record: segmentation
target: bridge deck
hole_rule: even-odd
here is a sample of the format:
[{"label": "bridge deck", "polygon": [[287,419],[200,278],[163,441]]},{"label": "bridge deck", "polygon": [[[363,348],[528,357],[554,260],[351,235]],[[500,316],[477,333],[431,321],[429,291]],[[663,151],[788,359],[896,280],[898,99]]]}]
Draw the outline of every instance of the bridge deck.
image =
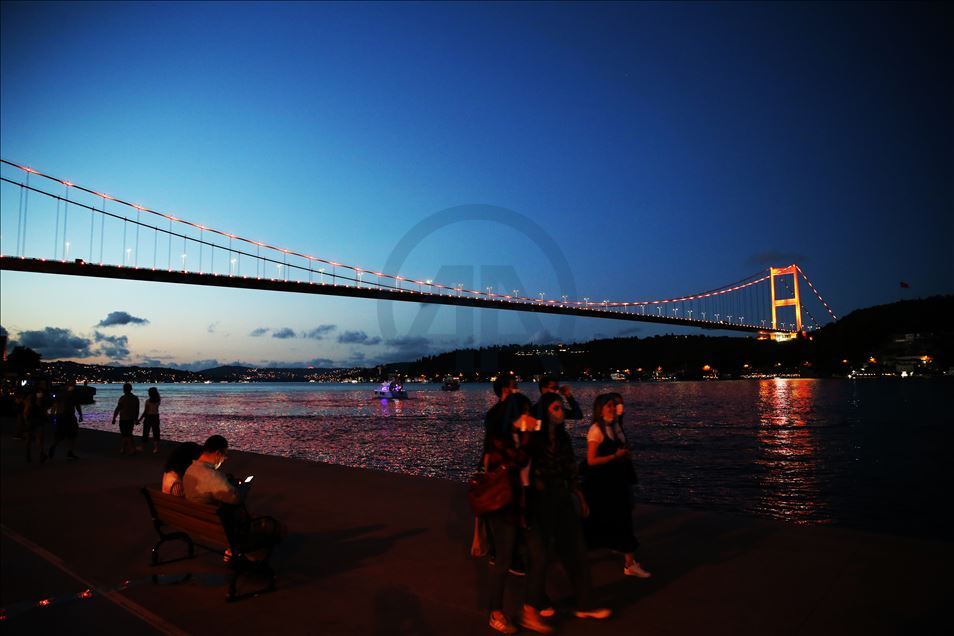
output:
[{"label": "bridge deck", "polygon": [[559,315],[567,315],[663,324],[751,333],[788,333],[788,330],[765,328],[747,325],[735,325],[722,322],[688,319],[603,309],[596,306],[586,308],[561,305],[555,302],[516,302],[422,292],[411,289],[398,290],[371,286],[361,286],[238,276],[229,276],[182,271],[87,263],[80,261],[62,261],[0,256],[0,270],[30,272],[157,282],[324,295],[493,309]]}]

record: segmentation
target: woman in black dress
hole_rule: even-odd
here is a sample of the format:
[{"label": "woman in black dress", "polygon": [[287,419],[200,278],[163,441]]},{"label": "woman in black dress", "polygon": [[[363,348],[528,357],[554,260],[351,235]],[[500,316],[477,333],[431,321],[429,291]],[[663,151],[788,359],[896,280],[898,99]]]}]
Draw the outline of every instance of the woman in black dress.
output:
[{"label": "woman in black dress", "polygon": [[593,409],[593,422],[587,434],[587,466],[584,483],[584,493],[590,508],[590,515],[585,522],[586,539],[590,548],[607,548],[624,553],[624,575],[648,578],[652,575],[636,561],[635,556],[639,543],[634,534],[632,515],[633,508],[632,493],[635,477],[629,448],[620,424],[623,411],[622,399],[613,394],[603,394],[596,397]]}]

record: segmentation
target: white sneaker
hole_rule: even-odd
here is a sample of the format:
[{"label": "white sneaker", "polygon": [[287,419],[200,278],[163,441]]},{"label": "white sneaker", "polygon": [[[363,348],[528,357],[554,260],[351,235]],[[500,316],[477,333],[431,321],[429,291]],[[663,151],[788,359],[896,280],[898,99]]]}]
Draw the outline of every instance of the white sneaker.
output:
[{"label": "white sneaker", "polygon": [[646,579],[651,577],[651,573],[642,568],[638,562],[634,562],[633,564],[624,567],[624,574],[628,576],[634,576],[640,578]]},{"label": "white sneaker", "polygon": [[501,613],[492,612],[489,621],[489,626],[500,633],[510,635],[515,634],[518,630],[506,616]]},{"label": "white sneaker", "polygon": [[612,611],[607,608],[594,608],[596,609],[584,610],[578,610],[573,613],[577,618],[602,620],[611,617]]}]

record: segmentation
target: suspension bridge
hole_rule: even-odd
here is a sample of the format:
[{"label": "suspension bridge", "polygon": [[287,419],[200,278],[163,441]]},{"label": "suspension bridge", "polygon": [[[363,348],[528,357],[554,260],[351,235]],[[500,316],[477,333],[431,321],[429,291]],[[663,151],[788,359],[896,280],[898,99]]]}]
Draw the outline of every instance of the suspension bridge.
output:
[{"label": "suspension bridge", "polygon": [[[485,289],[466,289],[463,284],[412,277],[368,269],[248,238],[145,207],[1,158],[0,270],[264,290],[604,318],[754,333],[782,341],[821,326],[806,300],[812,300],[818,313],[838,318],[799,265],[768,268],[727,285],[662,299],[602,299],[536,296]],[[806,283],[812,294],[801,294],[800,280]],[[15,203],[17,211],[15,220],[10,210]]]}]

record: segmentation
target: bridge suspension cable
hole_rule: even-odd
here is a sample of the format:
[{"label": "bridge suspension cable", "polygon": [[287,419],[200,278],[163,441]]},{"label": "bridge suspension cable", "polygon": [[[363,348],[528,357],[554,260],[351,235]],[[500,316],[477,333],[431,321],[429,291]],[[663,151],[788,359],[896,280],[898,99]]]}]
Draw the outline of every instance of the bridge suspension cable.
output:
[{"label": "bridge suspension cable", "polygon": [[[493,289],[466,289],[460,284],[452,285],[429,279],[424,280],[347,264],[258,241],[136,204],[1,158],[0,163],[27,173],[23,183],[2,175],[1,180],[19,188],[16,249],[17,257],[26,258],[29,194],[35,192],[56,202],[53,259],[68,262],[71,246],[79,252],[82,245],[70,243],[76,234],[68,235],[71,208],[89,211],[89,263],[93,262],[97,218],[99,222],[99,265],[106,266],[107,219],[122,222],[122,251],[115,265],[139,270],[141,261],[142,232],[152,232],[152,270],[157,272],[162,264],[170,272],[195,272],[205,275],[248,278],[242,272],[242,262],[255,261],[255,280],[296,282],[325,285],[372,289],[424,296],[433,295],[522,306],[527,310],[557,308],[603,314],[612,312],[637,316],[649,316],[659,321],[748,330],[758,329],[763,293],[758,285],[770,279],[770,272],[761,271],[730,284],[696,293],[664,299],[631,301],[552,298],[503,293],[494,293]],[[65,188],[61,195],[30,184],[31,176],[60,184]],[[183,242],[179,259],[173,264],[173,241]],[[798,270],[833,317],[833,313],[804,273]],[[71,197],[71,191],[94,197],[90,202],[81,202],[82,197]],[[136,213],[107,210],[107,202]],[[216,264],[216,255],[226,254],[225,265]],[[165,263],[158,262],[161,247],[165,248]],[[157,224],[148,223],[144,216],[156,218]],[[190,247],[197,258],[197,262],[189,259]],[[110,237],[116,227],[110,224]],[[760,327],[767,329],[764,318]],[[267,270],[274,267],[273,277]]]}]

